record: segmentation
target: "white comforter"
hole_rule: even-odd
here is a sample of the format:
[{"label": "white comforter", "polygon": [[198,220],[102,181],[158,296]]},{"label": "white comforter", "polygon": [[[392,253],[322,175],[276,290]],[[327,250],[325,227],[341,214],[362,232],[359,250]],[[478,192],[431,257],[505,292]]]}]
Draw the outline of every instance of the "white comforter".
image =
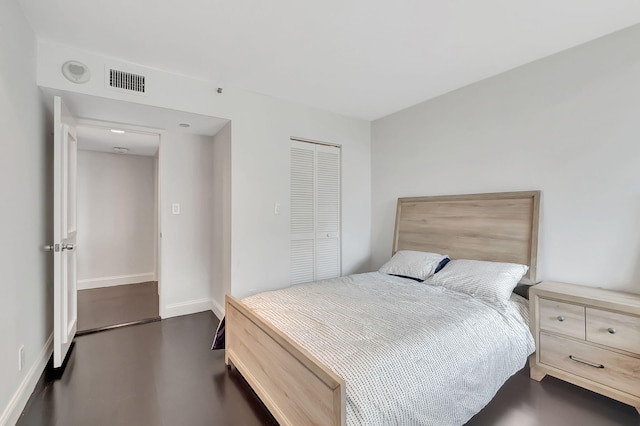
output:
[{"label": "white comforter", "polygon": [[260,294],[246,298],[242,301],[305,348],[346,381],[347,425],[462,425],[484,407],[508,378],[524,366],[528,355],[534,351],[534,342],[527,325],[527,308],[515,294],[506,306],[489,305],[457,292],[375,272],[318,282]]}]

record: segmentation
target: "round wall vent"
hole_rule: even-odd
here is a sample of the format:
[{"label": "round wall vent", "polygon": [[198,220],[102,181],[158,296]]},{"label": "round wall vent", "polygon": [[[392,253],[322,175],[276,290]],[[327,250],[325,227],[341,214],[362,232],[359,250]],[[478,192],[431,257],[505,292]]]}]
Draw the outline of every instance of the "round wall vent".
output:
[{"label": "round wall vent", "polygon": [[62,68],[62,72],[66,79],[74,83],[78,84],[87,83],[90,79],[90,72],[87,66],[81,62],[75,61],[68,61],[63,64]]}]

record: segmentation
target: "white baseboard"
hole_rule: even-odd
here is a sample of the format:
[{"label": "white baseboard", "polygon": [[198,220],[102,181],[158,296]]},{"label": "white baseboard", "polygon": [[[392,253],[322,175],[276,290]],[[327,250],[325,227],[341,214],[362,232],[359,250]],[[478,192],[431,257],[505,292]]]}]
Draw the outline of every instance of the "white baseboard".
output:
[{"label": "white baseboard", "polygon": [[211,311],[215,314],[217,318],[222,319],[224,315],[224,310],[223,305],[222,305],[212,298],[210,301],[211,303]]},{"label": "white baseboard", "polygon": [[34,390],[37,383],[48,362],[53,350],[53,334],[51,334],[45,344],[34,363],[24,378],[19,387],[9,402],[9,403],[0,417],[0,426],[11,425],[15,425],[28,401],[29,398]]},{"label": "white baseboard", "polygon": [[115,276],[103,277],[79,280],[77,282],[77,286],[78,290],[91,289],[96,288],[107,287],[130,284],[152,281],[156,280],[155,272],[148,272],[146,273],[136,274]]},{"label": "white baseboard", "polygon": [[165,309],[163,311],[162,318],[164,319],[178,316],[191,314],[211,310],[212,304],[212,299],[206,298],[189,301],[166,305]]}]

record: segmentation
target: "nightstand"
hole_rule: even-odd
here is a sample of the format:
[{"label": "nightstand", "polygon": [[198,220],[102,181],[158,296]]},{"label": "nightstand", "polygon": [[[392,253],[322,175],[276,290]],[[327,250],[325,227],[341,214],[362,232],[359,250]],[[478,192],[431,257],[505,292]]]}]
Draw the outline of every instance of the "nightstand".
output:
[{"label": "nightstand", "polygon": [[633,406],[640,412],[640,295],[624,293],[557,282],[546,281],[532,287],[530,291],[530,327],[536,342],[536,351],[530,358],[530,377],[538,381],[542,380],[547,374]]}]

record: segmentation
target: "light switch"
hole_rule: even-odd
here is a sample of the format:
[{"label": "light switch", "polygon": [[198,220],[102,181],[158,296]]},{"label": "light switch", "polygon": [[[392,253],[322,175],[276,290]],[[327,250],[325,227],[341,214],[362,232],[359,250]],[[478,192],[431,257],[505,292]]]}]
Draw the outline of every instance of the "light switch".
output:
[{"label": "light switch", "polygon": [[279,215],[281,211],[281,204],[278,202],[277,201],[274,205],[274,213],[275,215]]},{"label": "light switch", "polygon": [[172,214],[177,215],[181,214],[180,213],[180,204],[178,203],[173,203],[172,206]]}]

